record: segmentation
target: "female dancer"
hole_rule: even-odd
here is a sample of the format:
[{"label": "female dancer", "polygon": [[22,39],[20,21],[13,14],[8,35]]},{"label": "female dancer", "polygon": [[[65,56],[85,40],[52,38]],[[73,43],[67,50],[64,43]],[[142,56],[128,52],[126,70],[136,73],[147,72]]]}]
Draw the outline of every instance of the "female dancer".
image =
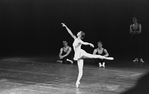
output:
[{"label": "female dancer", "polygon": [[83,70],[84,60],[82,59],[87,58],[98,58],[102,59],[113,60],[113,57],[107,57],[99,55],[95,55],[87,53],[87,52],[82,49],[81,48],[82,44],[85,45],[89,45],[93,47],[94,47],[94,45],[90,43],[86,42],[84,42],[82,41],[83,37],[85,34],[83,31],[79,31],[77,34],[77,37],[73,34],[69,28],[63,23],[62,22],[62,27],[65,27],[68,32],[73,38],[74,40],[73,45],[74,53],[75,51],[74,60],[78,61],[77,62],[78,68],[79,74],[78,72],[78,77],[76,83],[76,85],[77,89],[80,83],[80,79],[81,80],[83,74]]}]

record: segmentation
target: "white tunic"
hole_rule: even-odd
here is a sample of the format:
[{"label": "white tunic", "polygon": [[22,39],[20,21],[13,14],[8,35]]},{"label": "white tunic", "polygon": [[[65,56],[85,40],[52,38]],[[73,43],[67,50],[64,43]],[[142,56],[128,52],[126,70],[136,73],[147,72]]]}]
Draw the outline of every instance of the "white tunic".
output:
[{"label": "white tunic", "polygon": [[75,53],[74,56],[74,60],[76,60],[81,59],[86,52],[82,49],[81,48],[82,45],[81,41],[83,40],[76,38],[75,39],[73,43],[73,48]]}]

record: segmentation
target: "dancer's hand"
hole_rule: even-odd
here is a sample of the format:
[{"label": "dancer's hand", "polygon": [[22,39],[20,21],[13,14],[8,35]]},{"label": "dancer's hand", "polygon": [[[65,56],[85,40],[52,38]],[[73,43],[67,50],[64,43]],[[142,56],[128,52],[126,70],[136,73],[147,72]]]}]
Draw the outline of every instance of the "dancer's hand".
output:
[{"label": "dancer's hand", "polygon": [[59,56],[60,60],[61,59],[65,58],[63,56]]},{"label": "dancer's hand", "polygon": [[94,48],[94,45],[90,43],[90,46]]},{"label": "dancer's hand", "polygon": [[63,23],[61,23],[62,25],[62,27],[66,27],[67,26]]}]

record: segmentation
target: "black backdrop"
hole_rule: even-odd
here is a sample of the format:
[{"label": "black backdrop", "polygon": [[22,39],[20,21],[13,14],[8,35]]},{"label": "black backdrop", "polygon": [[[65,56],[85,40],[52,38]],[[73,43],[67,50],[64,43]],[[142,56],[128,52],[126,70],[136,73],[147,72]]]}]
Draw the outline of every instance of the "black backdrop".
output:
[{"label": "black backdrop", "polygon": [[[132,17],[138,17],[138,22],[142,24],[142,44],[144,52],[144,55],[148,55],[149,47],[148,43],[149,37],[148,39],[149,23],[148,24],[149,17],[149,1],[147,0],[1,0],[0,3],[0,44],[1,42],[0,49],[0,55],[2,56],[7,55],[34,55],[47,54],[51,55],[54,54],[58,54],[60,46],[62,46],[61,41],[63,40],[67,40],[71,46],[73,40],[64,28],[62,28],[60,23],[63,22],[72,30],[75,35],[79,30],[83,30],[86,34],[84,41],[92,42],[96,47],[96,43],[98,40],[102,40],[105,48],[113,55],[131,55],[131,37],[129,33],[129,25],[132,24]],[[88,52],[92,52],[93,48],[82,46]]]}]

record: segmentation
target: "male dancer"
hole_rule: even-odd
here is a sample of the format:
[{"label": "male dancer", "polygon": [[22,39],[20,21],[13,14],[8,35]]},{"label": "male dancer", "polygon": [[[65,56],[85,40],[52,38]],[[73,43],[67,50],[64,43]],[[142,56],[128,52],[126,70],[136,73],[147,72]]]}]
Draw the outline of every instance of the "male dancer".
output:
[{"label": "male dancer", "polygon": [[61,60],[56,61],[62,63],[71,62],[69,63],[73,64],[73,61],[71,59],[72,55],[71,54],[72,49],[69,45],[68,47],[68,42],[66,41],[61,42],[63,43],[63,46],[60,50],[59,57]]},{"label": "male dancer", "polygon": [[140,40],[141,36],[140,35],[142,31],[142,28],[141,23],[140,25],[137,21],[137,19],[138,18],[134,17],[133,17],[132,21],[133,19],[133,24],[130,25],[130,35],[131,33],[133,40],[133,45],[134,43],[133,47],[135,56],[135,60],[134,58],[133,62],[138,62],[140,60],[141,63],[145,63],[144,62],[141,55],[142,55],[141,48],[141,38]]},{"label": "male dancer", "polygon": [[[100,55],[108,57],[109,55],[108,51],[101,46],[103,46],[101,41],[98,41],[97,44],[98,48],[94,49],[93,54],[96,55]],[[98,63],[99,63],[99,67],[101,67],[105,68],[105,60],[103,59],[95,59],[95,62]]]}]

